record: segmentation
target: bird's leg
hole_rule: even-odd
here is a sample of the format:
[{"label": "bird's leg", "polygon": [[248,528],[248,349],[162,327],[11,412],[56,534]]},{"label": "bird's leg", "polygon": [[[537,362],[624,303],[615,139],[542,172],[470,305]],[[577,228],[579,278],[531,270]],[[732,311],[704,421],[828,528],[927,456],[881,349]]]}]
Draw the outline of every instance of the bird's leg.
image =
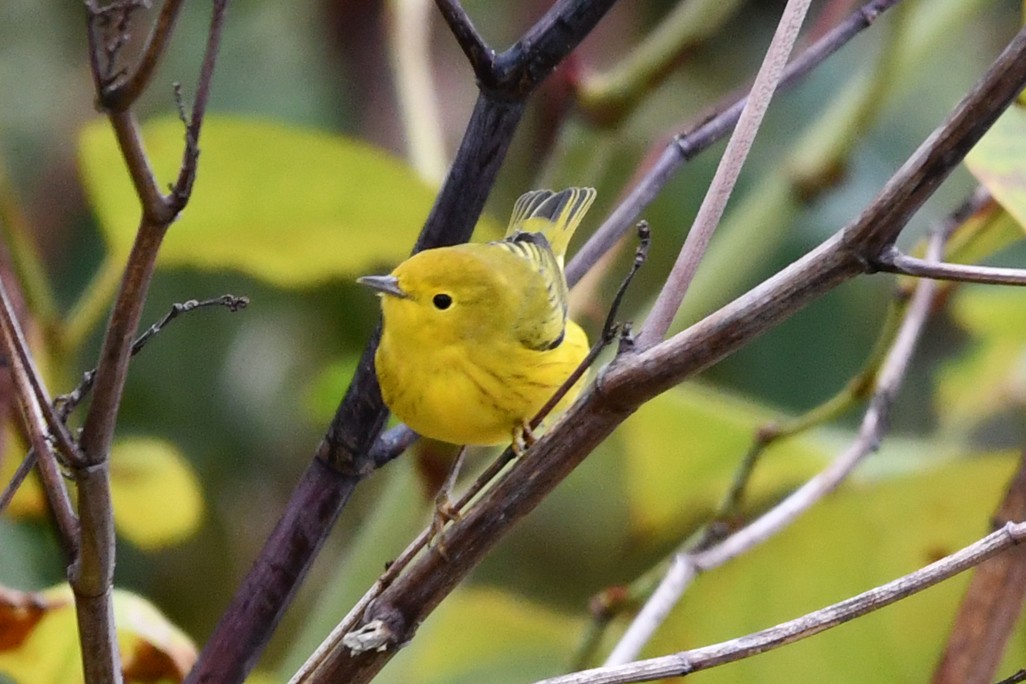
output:
[{"label": "bird's leg", "polygon": [[536,442],[536,438],[528,421],[525,420],[513,428],[511,448],[518,459]]},{"label": "bird's leg", "polygon": [[467,449],[465,445],[460,450],[454,463],[445,481],[436,496],[429,543],[437,547],[442,557],[447,558],[446,552],[441,540],[441,535],[447,523],[457,521],[460,517],[460,511],[452,504],[451,496],[463,464]]}]

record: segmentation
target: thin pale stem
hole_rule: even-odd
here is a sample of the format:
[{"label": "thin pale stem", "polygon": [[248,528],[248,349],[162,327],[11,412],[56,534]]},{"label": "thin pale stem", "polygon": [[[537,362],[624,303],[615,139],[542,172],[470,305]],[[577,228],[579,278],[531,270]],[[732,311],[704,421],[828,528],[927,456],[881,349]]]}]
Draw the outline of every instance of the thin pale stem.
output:
[{"label": "thin pale stem", "polygon": [[388,25],[389,52],[396,81],[396,89],[410,162],[422,178],[434,186],[441,185],[448,166],[443,140],[444,136],[436,93],[437,89],[432,68],[429,41],[431,25],[431,0],[391,0]]},{"label": "thin pale stem", "polygon": [[734,131],[674,266],[656,300],[637,339],[638,346],[643,349],[651,346],[663,339],[685,295],[725,209],[770,102],[784,74],[786,65],[810,4],[811,0],[789,0],[787,4]]}]

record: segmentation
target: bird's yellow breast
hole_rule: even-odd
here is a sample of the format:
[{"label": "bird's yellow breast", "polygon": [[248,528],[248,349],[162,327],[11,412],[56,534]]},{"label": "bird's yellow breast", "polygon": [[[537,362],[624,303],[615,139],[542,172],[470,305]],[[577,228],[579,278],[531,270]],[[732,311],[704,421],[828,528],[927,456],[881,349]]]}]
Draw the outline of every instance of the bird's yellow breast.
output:
[{"label": "bird's yellow breast", "polygon": [[[580,327],[569,320],[563,341],[555,348],[541,351],[529,349],[509,340],[498,339],[473,345],[449,343],[429,335],[402,336],[401,331],[389,325],[389,314],[386,308],[384,332],[374,360],[383,398],[397,417],[421,435],[451,443],[481,445],[508,442],[514,430],[534,416],[579,364],[589,350],[586,335]],[[584,382],[579,382],[556,409],[561,409],[573,401]]]}]

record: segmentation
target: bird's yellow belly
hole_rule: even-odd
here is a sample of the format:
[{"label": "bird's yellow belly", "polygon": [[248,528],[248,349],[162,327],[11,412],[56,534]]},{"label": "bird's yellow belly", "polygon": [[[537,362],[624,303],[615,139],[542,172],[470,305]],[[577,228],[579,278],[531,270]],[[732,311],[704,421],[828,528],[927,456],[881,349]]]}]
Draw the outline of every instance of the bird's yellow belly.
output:
[{"label": "bird's yellow belly", "polygon": [[[464,350],[433,349],[428,354],[409,348],[397,352],[386,338],[379,348],[375,361],[384,401],[397,417],[418,433],[431,438],[456,444],[488,445],[510,441],[514,429],[533,418],[574,369],[587,351],[586,343],[544,352],[517,350],[506,356],[489,354],[504,360],[503,367],[493,368],[483,365]],[[570,396],[561,404],[566,405],[574,398]]]}]

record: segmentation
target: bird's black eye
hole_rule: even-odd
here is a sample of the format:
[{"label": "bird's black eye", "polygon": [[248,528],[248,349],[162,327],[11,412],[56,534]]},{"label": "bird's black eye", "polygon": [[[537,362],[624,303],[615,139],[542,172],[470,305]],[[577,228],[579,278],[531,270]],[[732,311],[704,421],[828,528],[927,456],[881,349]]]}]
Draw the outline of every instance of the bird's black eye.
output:
[{"label": "bird's black eye", "polygon": [[432,300],[435,307],[440,310],[448,309],[452,304],[452,298],[449,294],[439,293],[434,296]]}]

